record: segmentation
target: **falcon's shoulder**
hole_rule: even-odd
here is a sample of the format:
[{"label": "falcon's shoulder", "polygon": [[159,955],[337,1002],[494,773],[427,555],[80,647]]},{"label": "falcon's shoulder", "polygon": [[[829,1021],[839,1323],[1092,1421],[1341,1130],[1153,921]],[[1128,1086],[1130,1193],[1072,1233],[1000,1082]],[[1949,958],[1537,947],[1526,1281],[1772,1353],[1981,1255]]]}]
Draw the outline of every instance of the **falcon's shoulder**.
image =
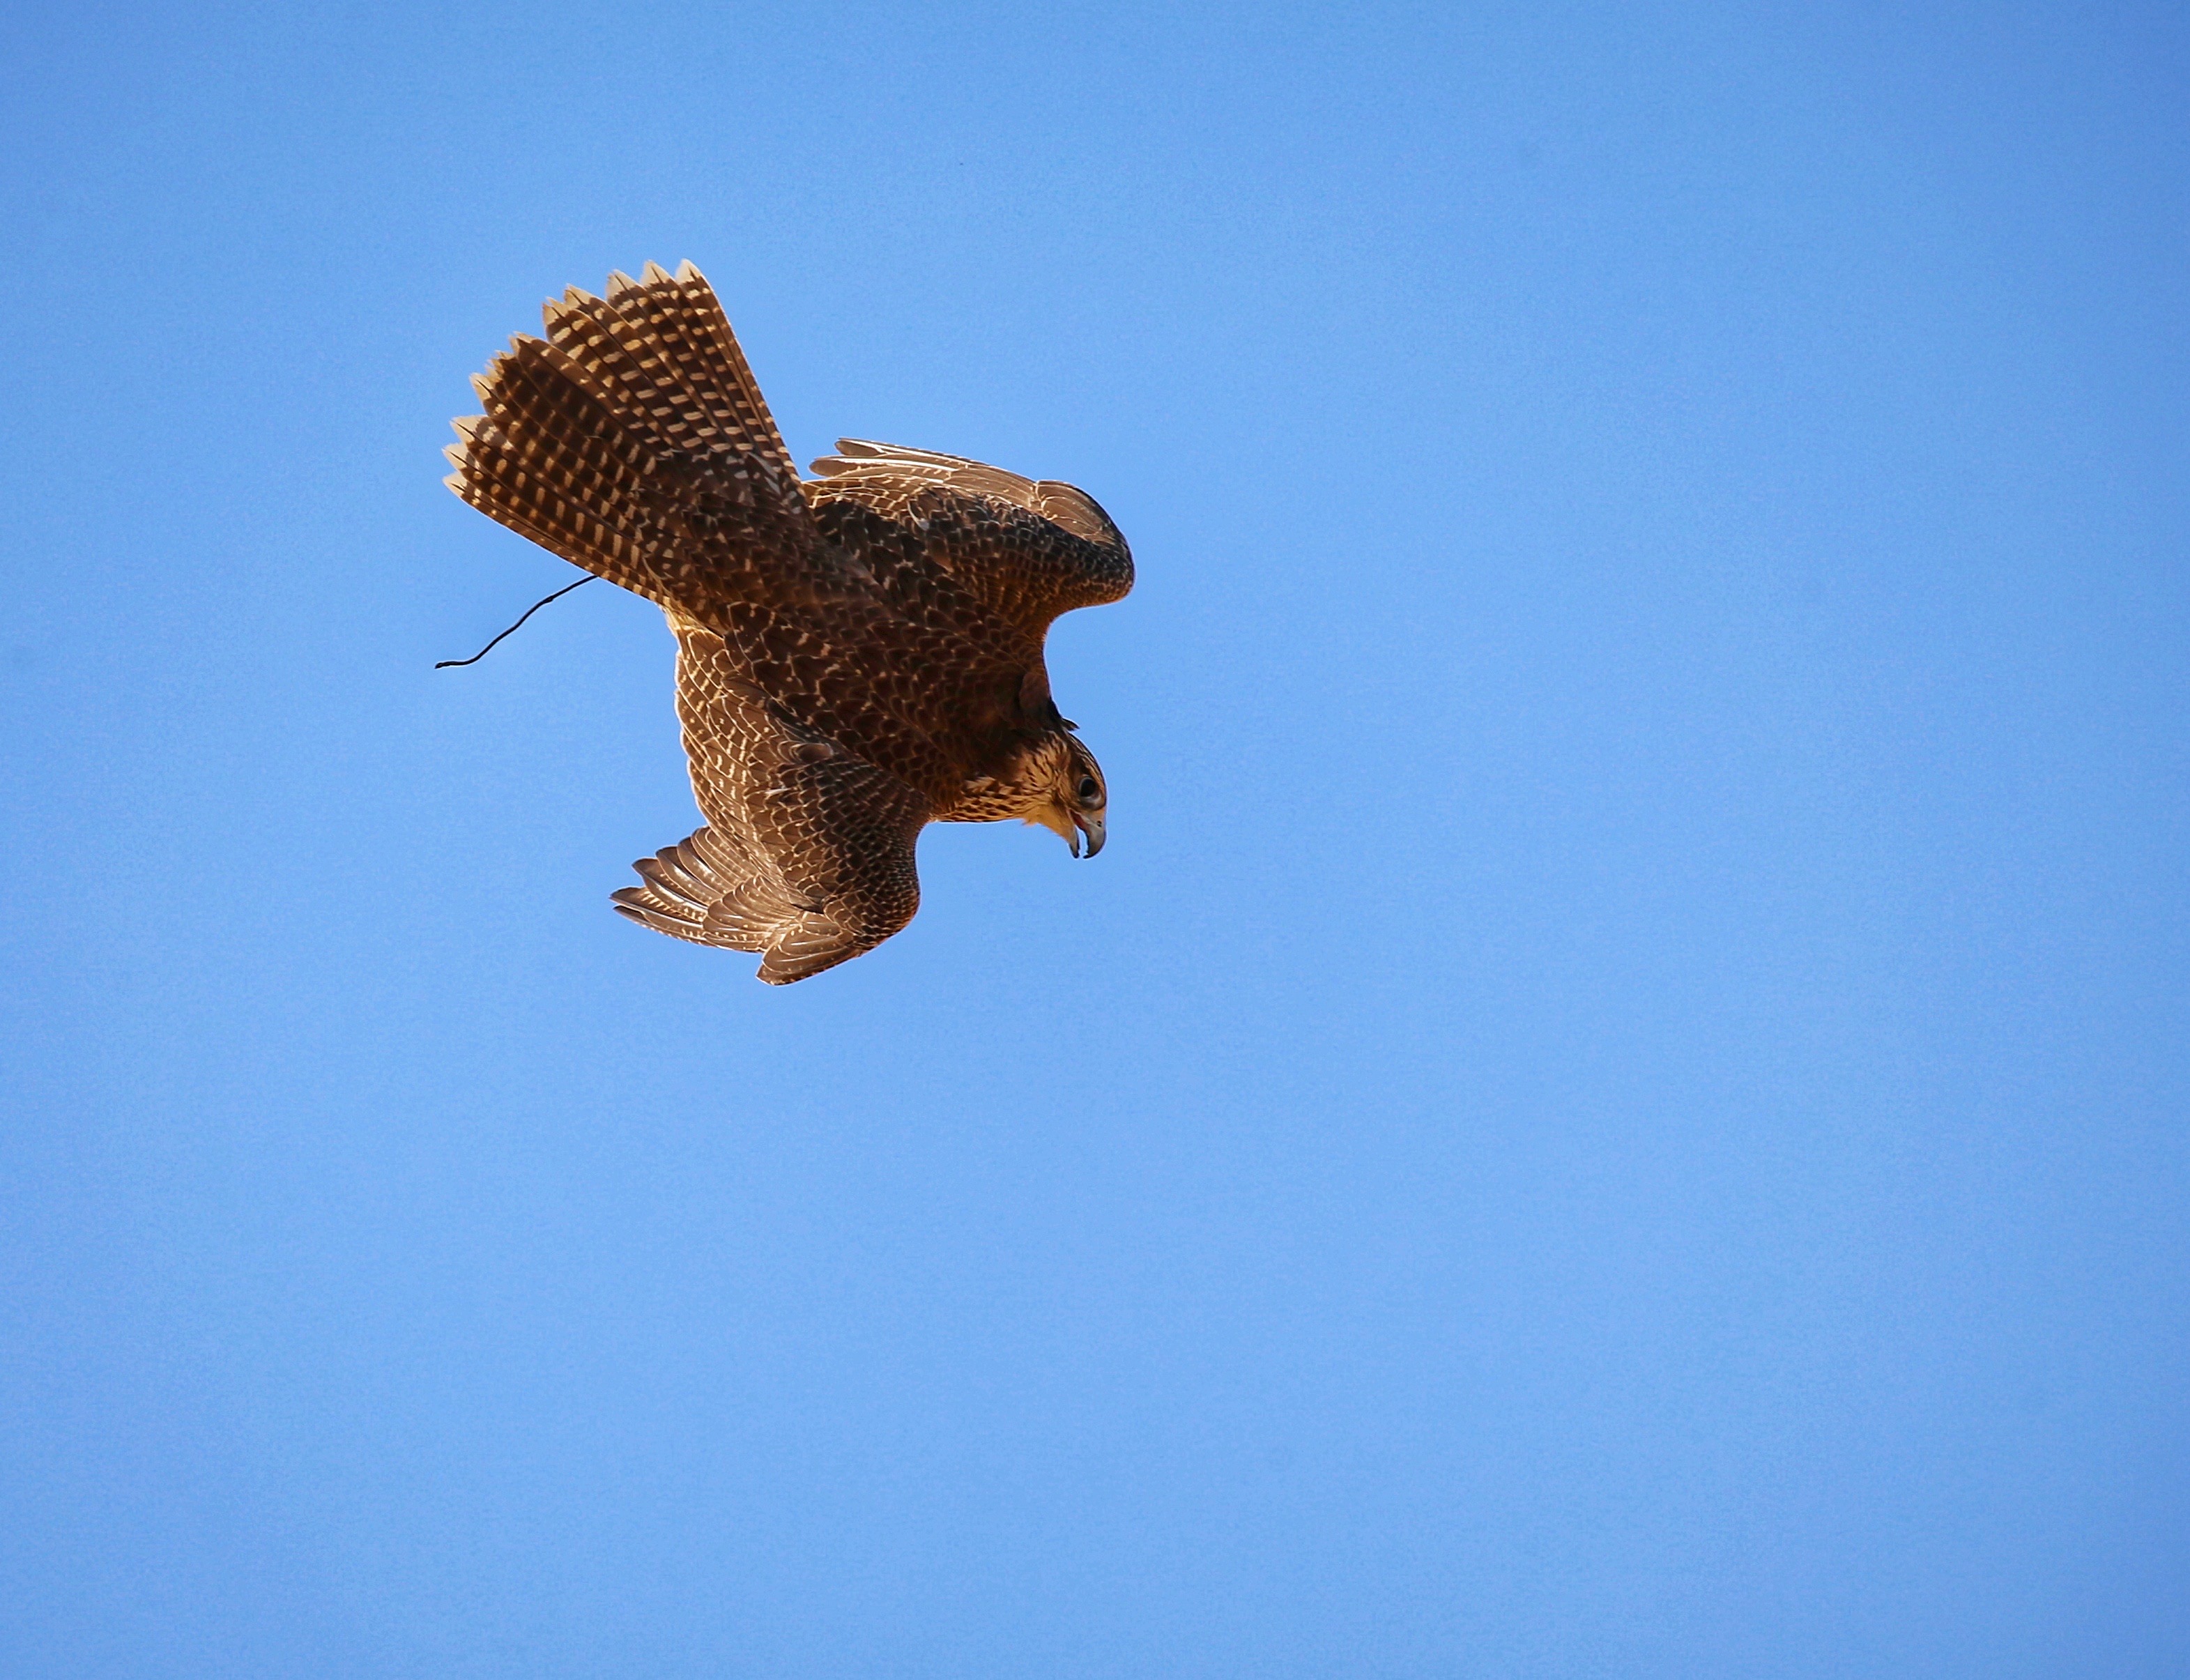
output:
[{"label": "falcon's shoulder", "polygon": [[815,461],[800,489],[817,508],[848,502],[918,536],[929,559],[996,611],[1038,636],[1064,611],[1121,599],[1133,586],[1133,562],[1125,539],[1104,509],[1086,491],[1058,480],[1038,480],[964,457],[863,440],[841,439],[838,454]]}]

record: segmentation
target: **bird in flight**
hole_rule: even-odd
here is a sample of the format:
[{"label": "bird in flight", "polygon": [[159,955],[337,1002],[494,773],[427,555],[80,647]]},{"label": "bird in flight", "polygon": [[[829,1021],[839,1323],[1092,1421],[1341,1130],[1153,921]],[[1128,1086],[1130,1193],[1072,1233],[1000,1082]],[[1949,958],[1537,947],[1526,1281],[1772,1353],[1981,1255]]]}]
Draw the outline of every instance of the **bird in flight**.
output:
[{"label": "bird in flight", "polygon": [[1092,858],[1104,844],[1107,792],[1103,770],[1052,701],[1042,651],[1048,626],[1063,611],[1122,599],[1134,581],[1129,548],[1105,512],[1081,490],[942,454],[848,438],[801,479],[712,287],[689,262],[672,275],[650,263],[638,280],[614,274],[600,298],[575,288],[544,305],[545,338],[520,335],[472,382],[485,414],[456,420],[448,485],[463,501],[554,553],[661,606],[678,641],[677,706],[702,827],[635,866],[642,882],[612,895],[620,913],[664,934],[763,955],[757,978],[781,985],[865,953],[905,926],[918,908],[916,838],[927,822],[1020,820],[1047,827]]}]

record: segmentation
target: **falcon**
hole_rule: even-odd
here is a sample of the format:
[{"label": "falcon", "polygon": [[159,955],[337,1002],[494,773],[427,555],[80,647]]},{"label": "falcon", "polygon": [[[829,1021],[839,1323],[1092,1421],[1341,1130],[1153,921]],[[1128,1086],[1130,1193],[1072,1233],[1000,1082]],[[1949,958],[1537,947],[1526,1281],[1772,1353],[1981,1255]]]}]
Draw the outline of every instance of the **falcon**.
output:
[{"label": "falcon", "polygon": [[702,827],[635,866],[641,883],[611,895],[623,917],[676,938],[761,954],[760,980],[788,985],[865,952],[905,927],[918,908],[916,839],[927,822],[1018,820],[1047,827],[1092,858],[1105,843],[1107,789],[1101,767],[1053,702],[1043,656],[1047,627],[1063,611],[1122,599],[1134,581],[1127,543],[1085,491],[948,455],[848,438],[800,477],[713,290],[689,262],[672,275],[650,263],[638,280],[616,273],[599,298],[574,287],[543,306],[545,337],[520,335],[472,382],[485,413],[456,420],[448,485],[471,506],[562,558],[659,604],[677,640],[677,707]]}]

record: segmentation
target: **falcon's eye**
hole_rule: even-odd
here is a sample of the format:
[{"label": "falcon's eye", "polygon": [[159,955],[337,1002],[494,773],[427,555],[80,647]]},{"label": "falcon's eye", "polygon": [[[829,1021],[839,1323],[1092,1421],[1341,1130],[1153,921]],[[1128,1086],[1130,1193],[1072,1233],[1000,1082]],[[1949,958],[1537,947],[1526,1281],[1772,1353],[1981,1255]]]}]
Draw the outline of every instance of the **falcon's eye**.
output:
[{"label": "falcon's eye", "polygon": [[1091,804],[1099,797],[1101,791],[1099,786],[1092,777],[1082,777],[1076,790],[1076,797],[1082,804]]}]

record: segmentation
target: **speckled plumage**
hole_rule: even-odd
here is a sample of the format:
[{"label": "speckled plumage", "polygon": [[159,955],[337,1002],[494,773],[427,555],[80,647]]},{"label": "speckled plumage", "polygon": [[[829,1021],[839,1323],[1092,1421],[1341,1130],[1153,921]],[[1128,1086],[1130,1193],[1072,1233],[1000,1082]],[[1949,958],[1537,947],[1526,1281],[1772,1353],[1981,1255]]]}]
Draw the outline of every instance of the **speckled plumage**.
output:
[{"label": "speckled plumage", "polygon": [[760,979],[787,984],[862,953],[906,925],[918,905],[914,843],[927,821],[1024,819],[1099,849],[1107,799],[1100,769],[1052,704],[1041,650],[1049,623],[1063,610],[1121,599],[1133,582],[1130,551],[1106,514],[1085,492],[953,457],[847,439],[802,480],[708,282],[688,263],[673,276],[650,264],[638,281],[615,275],[600,298],[574,289],[544,307],[546,338],[520,336],[474,381],[485,414],[458,421],[449,485],[463,500],[554,553],[661,605],[678,639],[678,712],[705,827],[637,866],[643,883],[613,895],[621,914],[675,937],[763,953]]}]

